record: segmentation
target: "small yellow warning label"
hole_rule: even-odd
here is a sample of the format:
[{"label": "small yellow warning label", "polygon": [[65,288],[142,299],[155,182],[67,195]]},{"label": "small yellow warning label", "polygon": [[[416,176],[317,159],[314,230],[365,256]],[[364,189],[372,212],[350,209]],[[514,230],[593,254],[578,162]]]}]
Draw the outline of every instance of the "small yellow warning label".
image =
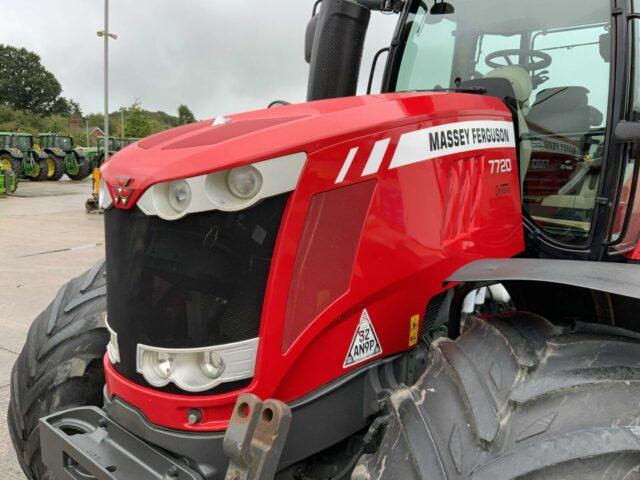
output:
[{"label": "small yellow warning label", "polygon": [[415,346],[418,342],[419,328],[420,315],[416,314],[411,317],[410,322],[409,343],[409,347]]}]

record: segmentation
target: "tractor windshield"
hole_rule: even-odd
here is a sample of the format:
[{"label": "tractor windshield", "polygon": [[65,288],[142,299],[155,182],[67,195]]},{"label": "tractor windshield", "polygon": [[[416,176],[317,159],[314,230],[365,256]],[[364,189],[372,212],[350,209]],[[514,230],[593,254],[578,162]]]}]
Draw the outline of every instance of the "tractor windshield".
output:
[{"label": "tractor windshield", "polygon": [[71,137],[56,137],[55,144],[55,146],[60,148],[63,150],[70,150],[73,146],[72,140]]},{"label": "tractor windshield", "polygon": [[27,136],[17,136],[17,135],[13,137],[13,139],[12,146],[19,149],[19,150],[24,151],[29,150],[32,146],[32,141],[31,137]]},{"label": "tractor windshield", "polygon": [[427,90],[453,88],[467,81],[485,78],[505,78],[512,83],[519,110],[518,123],[520,134],[520,169],[524,209],[548,235],[564,243],[579,245],[588,242],[596,199],[604,148],[609,86],[611,37],[609,24],[611,15],[609,2],[584,2],[580,0],[543,0],[538,2],[493,0],[480,2],[469,0],[449,0],[450,9],[434,8],[434,0],[414,2],[405,26],[403,50],[392,73],[392,85],[396,91]]}]

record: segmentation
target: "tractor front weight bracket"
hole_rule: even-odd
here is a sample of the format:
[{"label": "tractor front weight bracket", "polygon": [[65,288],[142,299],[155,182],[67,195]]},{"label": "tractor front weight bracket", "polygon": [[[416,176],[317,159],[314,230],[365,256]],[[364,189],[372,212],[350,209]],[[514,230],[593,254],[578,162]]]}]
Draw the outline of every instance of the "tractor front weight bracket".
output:
[{"label": "tractor front weight bracket", "polygon": [[290,426],[292,417],[290,409],[286,404],[278,400],[270,399],[263,402],[257,396],[250,394],[243,394],[238,397],[229,425],[224,437],[223,444],[223,451],[231,460],[224,480],[270,480],[274,478]]}]

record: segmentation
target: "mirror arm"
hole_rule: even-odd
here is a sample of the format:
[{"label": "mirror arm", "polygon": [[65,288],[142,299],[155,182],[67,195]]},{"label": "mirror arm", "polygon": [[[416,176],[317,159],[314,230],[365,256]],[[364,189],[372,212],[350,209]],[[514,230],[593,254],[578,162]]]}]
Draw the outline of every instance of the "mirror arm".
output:
[{"label": "mirror arm", "polygon": [[375,71],[376,69],[377,63],[381,54],[385,53],[390,51],[390,47],[386,47],[379,50],[375,55],[372,64],[368,83],[367,92],[366,94],[369,95],[371,94]]}]

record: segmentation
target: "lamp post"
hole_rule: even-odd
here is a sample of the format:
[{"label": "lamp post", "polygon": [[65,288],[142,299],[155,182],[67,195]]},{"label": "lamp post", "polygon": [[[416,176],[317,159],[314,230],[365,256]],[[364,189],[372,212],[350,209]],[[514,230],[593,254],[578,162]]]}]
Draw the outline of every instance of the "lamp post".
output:
[{"label": "lamp post", "polygon": [[117,39],[117,35],[109,32],[109,0],[104,0],[104,30],[97,32],[98,37],[104,38],[104,112],[104,136],[105,134],[104,142],[104,162],[108,161],[109,155],[109,112],[108,91],[109,83],[108,68],[109,54],[109,38]]}]

